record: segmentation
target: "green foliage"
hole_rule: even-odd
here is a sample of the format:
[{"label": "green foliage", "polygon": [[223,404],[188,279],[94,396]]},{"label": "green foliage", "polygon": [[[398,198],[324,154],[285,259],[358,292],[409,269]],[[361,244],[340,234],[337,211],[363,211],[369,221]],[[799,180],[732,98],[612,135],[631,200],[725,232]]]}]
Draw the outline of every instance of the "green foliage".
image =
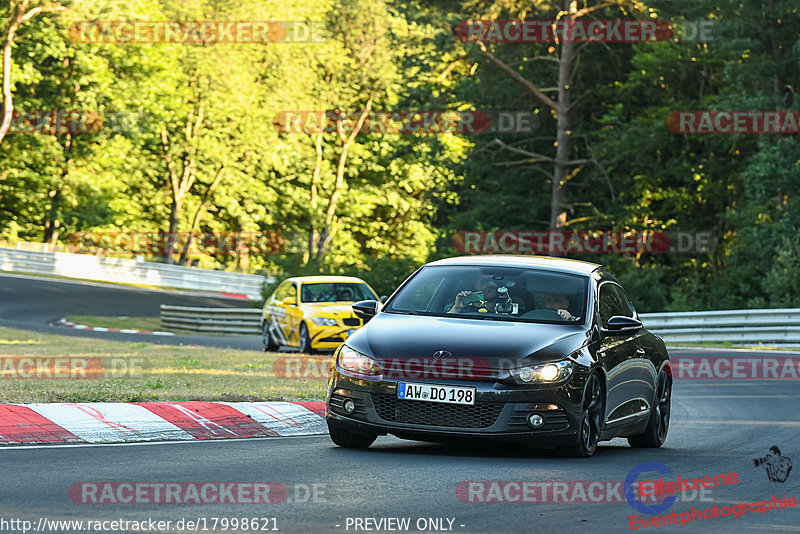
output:
[{"label": "green foliage", "polygon": [[[234,0],[140,0],[72,0],[67,11],[35,17],[20,27],[13,49],[12,88],[17,110],[81,110],[134,117],[128,127],[71,135],[10,133],[0,144],[0,239],[62,242],[73,232],[167,232],[174,197],[161,141],[162,126],[168,132],[169,153],[179,173],[189,164],[196,176],[178,213],[178,232],[188,232],[205,194],[221,166],[226,173],[207,199],[198,232],[278,232],[285,238],[283,250],[273,254],[201,254],[188,259],[198,266],[286,276],[337,273],[364,277],[380,294],[388,294],[424,261],[455,254],[449,238],[463,230],[547,230],[549,222],[552,161],[533,162],[498,147],[509,146],[532,153],[554,156],[555,117],[530,92],[484,56],[474,43],[458,41],[452,29],[465,19],[554,18],[562,2],[415,0]],[[719,244],[711,253],[581,257],[608,265],[624,284],[640,311],[797,306],[800,250],[800,147],[795,135],[680,135],[665,127],[671,110],[800,109],[799,9],[788,3],[720,3],[709,0],[650,0],[645,3],[610,2],[590,14],[596,19],[645,18],[713,21],[718,27],[713,42],[589,43],[580,47],[572,72],[572,158],[587,160],[568,181],[567,195],[569,230],[711,231]],[[534,133],[413,135],[361,132],[348,147],[342,186],[323,255],[309,254],[309,239],[323,227],[344,145],[338,132],[322,134],[316,207],[311,205],[311,183],[317,164],[316,133],[282,133],[272,122],[283,111],[363,110],[371,98],[373,110],[530,110],[537,119]],[[86,43],[69,38],[69,24],[85,20],[268,20],[324,22],[326,28],[317,42],[209,45]],[[556,85],[558,46],[548,43],[490,43],[490,50],[527,79],[547,89]],[[1,5],[0,29],[5,29],[13,14],[10,6]],[[186,125],[195,122],[202,108],[203,119],[187,138]]]}]

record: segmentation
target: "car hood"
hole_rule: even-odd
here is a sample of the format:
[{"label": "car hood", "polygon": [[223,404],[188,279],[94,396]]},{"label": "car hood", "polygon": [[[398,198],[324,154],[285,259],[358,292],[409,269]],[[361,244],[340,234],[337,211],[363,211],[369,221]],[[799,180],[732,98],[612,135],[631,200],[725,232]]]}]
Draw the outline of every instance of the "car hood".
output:
[{"label": "car hood", "polygon": [[354,313],[351,305],[347,304],[321,303],[302,303],[301,307],[305,313],[315,316],[340,317],[353,317]]},{"label": "car hood", "polygon": [[485,360],[491,367],[496,368],[500,362],[517,362],[524,364],[540,361],[550,361],[568,356],[587,342],[587,327],[583,325],[561,325],[474,319],[403,315],[388,313],[379,313],[365,326],[347,340],[347,346],[380,360],[413,358],[422,359],[432,358],[437,351],[449,351],[453,358],[473,358]]}]

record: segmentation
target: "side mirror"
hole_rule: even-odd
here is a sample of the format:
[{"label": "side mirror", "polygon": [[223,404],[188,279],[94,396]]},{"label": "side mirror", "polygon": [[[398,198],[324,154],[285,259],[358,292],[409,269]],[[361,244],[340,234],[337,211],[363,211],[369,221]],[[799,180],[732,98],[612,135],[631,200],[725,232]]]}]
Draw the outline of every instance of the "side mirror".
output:
[{"label": "side mirror", "polygon": [[360,301],[352,304],[352,308],[356,316],[362,319],[365,323],[377,314],[380,304],[378,301],[372,300],[366,300],[364,301]]},{"label": "side mirror", "polygon": [[625,316],[613,316],[608,321],[606,329],[607,333],[615,334],[634,333],[643,327],[642,322],[634,318]]},{"label": "side mirror", "polygon": [[292,306],[296,305],[296,298],[294,297],[287,297],[283,299],[282,304],[288,306]]},{"label": "side mirror", "polygon": [[384,303],[388,300],[388,296],[384,295],[383,294],[380,298],[380,302],[383,303]]}]

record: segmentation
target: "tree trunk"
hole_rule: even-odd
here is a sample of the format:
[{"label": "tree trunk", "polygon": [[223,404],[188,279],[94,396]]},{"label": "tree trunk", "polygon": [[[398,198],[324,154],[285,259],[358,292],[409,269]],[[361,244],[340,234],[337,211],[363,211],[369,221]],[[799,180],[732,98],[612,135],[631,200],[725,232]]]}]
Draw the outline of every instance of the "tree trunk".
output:
[{"label": "tree trunk", "polygon": [[310,206],[309,239],[308,248],[303,257],[303,264],[308,264],[315,256],[315,252],[319,242],[319,234],[316,227],[318,216],[317,210],[318,198],[318,185],[323,159],[322,141],[326,123],[326,116],[325,107],[323,104],[323,114],[320,121],[320,129],[317,134],[315,145],[316,155],[315,166],[310,186]]},{"label": "tree trunk", "polygon": [[319,261],[325,253],[328,244],[332,238],[331,226],[344,182],[344,175],[346,168],[346,162],[347,156],[351,143],[347,141],[343,144],[337,168],[336,180],[334,189],[329,200],[325,221],[322,231],[320,232],[318,246],[315,260]]},{"label": "tree trunk", "polygon": [[202,198],[201,203],[197,210],[193,219],[193,223],[189,233],[184,244],[179,261],[179,265],[185,265],[187,254],[193,242],[194,234],[198,227],[201,219],[206,209],[207,202],[214,190],[220,182],[225,172],[225,168],[223,164],[217,172],[214,179],[205,192]]},{"label": "tree trunk", "polygon": [[53,245],[57,242],[60,230],[61,223],[58,217],[58,208],[60,201],[62,192],[60,188],[48,192],[51,199],[50,209],[44,226],[44,235],[43,242],[48,244]]},{"label": "tree trunk", "polygon": [[0,122],[0,144],[10,128],[14,108],[11,90],[11,73],[12,47],[16,34],[17,30],[21,24],[41,13],[49,13],[66,10],[64,6],[57,5],[46,7],[38,7],[26,11],[30,0],[23,0],[17,9],[16,16],[9,27],[6,37],[3,49],[3,79],[2,83],[3,101],[3,113],[2,122]]},{"label": "tree trunk", "polygon": [[360,131],[370,112],[374,99],[374,95],[370,95],[365,109],[361,114],[353,130],[349,135],[345,135],[341,120],[337,118],[337,130],[343,142],[337,170],[335,186],[328,203],[324,225],[319,237],[319,241],[317,249],[316,262],[320,262],[326,251],[328,245],[339,228],[339,225],[333,226],[333,222],[341,191],[344,185],[344,176],[346,168],[346,162],[349,149],[352,143]]},{"label": "tree trunk", "polygon": [[[195,179],[195,163],[194,154],[187,149],[182,156],[182,173],[179,177],[170,153],[170,143],[166,125],[162,123],[161,134],[161,142],[164,160],[168,171],[168,175],[173,194],[170,213],[169,226],[169,232],[164,243],[164,248],[162,256],[163,262],[169,264],[174,264],[175,260],[173,256],[181,214],[185,197],[191,189]],[[193,112],[187,118],[185,138],[187,145],[191,145],[196,140],[197,132],[203,124],[203,108],[201,104],[196,123],[193,119]]]},{"label": "tree trunk", "polygon": [[[570,89],[571,63],[573,52],[574,42],[568,40],[561,43],[558,77],[558,95],[556,107],[557,121],[556,144],[557,144],[551,191],[551,205],[550,230],[555,231],[564,227],[566,222],[565,192],[571,147],[570,130],[571,125],[570,116]],[[569,15],[566,20],[572,20]]]},{"label": "tree trunk", "polygon": [[164,241],[163,262],[167,264],[174,264],[174,244],[177,239],[177,233],[180,214],[182,212],[183,204],[183,195],[174,195],[171,205],[168,233]]}]

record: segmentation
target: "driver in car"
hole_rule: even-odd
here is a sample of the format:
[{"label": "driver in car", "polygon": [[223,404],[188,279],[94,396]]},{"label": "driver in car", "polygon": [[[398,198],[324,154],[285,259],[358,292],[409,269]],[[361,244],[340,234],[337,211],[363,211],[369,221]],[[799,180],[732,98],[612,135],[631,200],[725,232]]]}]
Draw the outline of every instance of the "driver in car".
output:
[{"label": "driver in car", "polygon": [[346,287],[342,289],[341,289],[339,293],[339,300],[342,301],[350,302],[354,300],[353,296],[353,292],[351,288]]},{"label": "driver in car", "polygon": [[574,321],[579,318],[571,314],[568,310],[570,303],[569,298],[567,295],[559,293],[545,293],[544,308],[555,311],[563,320]]},{"label": "driver in car", "polygon": [[[499,297],[498,290],[498,284],[490,278],[478,278],[474,285],[475,291],[468,290],[459,292],[455,297],[455,302],[446,313],[454,313],[475,312],[485,304],[485,308],[490,312],[494,312]],[[464,303],[464,299],[475,292],[483,292],[484,300]]]}]

